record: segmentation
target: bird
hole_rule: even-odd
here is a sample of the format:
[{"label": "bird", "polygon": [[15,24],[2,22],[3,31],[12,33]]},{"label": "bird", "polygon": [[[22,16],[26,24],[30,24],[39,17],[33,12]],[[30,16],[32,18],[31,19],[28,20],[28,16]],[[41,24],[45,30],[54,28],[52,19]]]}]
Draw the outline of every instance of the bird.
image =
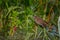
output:
[{"label": "bird", "polygon": [[58,36],[59,35],[57,30],[56,26],[52,24],[51,25],[50,24],[48,28],[48,23],[41,18],[37,16],[32,17],[34,18],[34,22],[38,25],[40,25],[48,31],[50,35],[54,36]]},{"label": "bird", "polygon": [[32,17],[34,18],[35,23],[42,26],[42,27],[46,27],[48,23],[46,22],[41,18],[37,16]]}]

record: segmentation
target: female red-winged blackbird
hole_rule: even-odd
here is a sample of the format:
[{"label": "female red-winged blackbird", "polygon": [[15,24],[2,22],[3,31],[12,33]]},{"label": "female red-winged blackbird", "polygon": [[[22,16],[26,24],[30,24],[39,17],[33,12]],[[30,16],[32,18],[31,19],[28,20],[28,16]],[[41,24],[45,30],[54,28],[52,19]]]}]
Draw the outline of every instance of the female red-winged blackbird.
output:
[{"label": "female red-winged blackbird", "polygon": [[48,23],[46,22],[41,18],[37,16],[34,16],[34,20],[36,23],[37,24],[43,26],[41,27],[46,27]]},{"label": "female red-winged blackbird", "polygon": [[57,29],[55,25],[51,24],[49,28],[48,25],[48,23],[41,18],[37,16],[34,16],[34,20],[36,24],[40,25],[44,28],[45,27],[47,31],[48,29],[49,34],[53,35],[51,36],[58,35],[58,33]]}]

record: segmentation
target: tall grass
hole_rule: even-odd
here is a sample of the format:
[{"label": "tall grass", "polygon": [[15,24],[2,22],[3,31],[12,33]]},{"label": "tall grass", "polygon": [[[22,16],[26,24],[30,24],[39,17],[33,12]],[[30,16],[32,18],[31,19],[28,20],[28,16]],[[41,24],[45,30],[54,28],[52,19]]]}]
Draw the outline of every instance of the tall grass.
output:
[{"label": "tall grass", "polygon": [[[0,0],[0,36],[1,38],[0,39],[2,40],[6,39],[4,40],[59,40],[59,36],[53,36],[55,35],[46,30],[46,28],[41,28],[43,27],[35,23],[34,16],[36,16],[41,17],[44,21],[48,22],[48,24],[47,28],[51,26],[49,25],[52,24],[56,25],[56,29],[57,27],[57,25],[58,25],[58,30],[59,28],[59,24],[58,17],[60,13],[59,14],[60,6],[60,1],[58,0]],[[58,22],[58,24],[57,24],[57,20]],[[59,33],[60,35],[60,32]]]}]

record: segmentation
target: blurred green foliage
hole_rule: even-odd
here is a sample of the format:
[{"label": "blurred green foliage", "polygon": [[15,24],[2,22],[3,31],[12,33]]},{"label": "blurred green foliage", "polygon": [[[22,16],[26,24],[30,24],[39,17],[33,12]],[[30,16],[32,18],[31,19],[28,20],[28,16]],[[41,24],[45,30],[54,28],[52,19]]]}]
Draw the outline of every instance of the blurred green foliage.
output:
[{"label": "blurred green foliage", "polygon": [[[34,16],[35,15],[40,17],[47,22],[48,22],[49,25],[52,24],[56,25],[57,28],[57,22],[58,18],[60,11],[59,13],[60,7],[60,1],[58,0],[0,0],[0,39],[2,40],[3,39],[10,40],[8,39],[13,40],[57,40],[60,38],[56,36],[51,36],[45,28],[41,28],[40,26],[35,23],[33,18]],[[14,27],[16,27],[16,31],[14,31]],[[2,37],[4,38],[1,38]]]}]

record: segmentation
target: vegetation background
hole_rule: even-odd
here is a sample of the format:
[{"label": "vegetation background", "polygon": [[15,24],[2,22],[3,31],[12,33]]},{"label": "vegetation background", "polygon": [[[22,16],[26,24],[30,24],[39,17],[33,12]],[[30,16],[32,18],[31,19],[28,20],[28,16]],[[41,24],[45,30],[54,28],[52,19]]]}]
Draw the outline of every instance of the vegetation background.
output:
[{"label": "vegetation background", "polygon": [[[44,21],[48,22],[49,26],[46,27],[48,27],[52,24],[54,24],[56,28],[59,27],[57,25],[58,18],[60,11],[60,0],[0,0],[0,40],[59,40],[59,36],[57,34],[55,37],[54,33],[55,34],[53,30],[52,33],[48,32],[45,28],[43,28],[39,25],[36,24],[34,20],[34,15],[35,15],[42,18]],[[56,30],[58,29],[55,29],[55,31]]]}]

